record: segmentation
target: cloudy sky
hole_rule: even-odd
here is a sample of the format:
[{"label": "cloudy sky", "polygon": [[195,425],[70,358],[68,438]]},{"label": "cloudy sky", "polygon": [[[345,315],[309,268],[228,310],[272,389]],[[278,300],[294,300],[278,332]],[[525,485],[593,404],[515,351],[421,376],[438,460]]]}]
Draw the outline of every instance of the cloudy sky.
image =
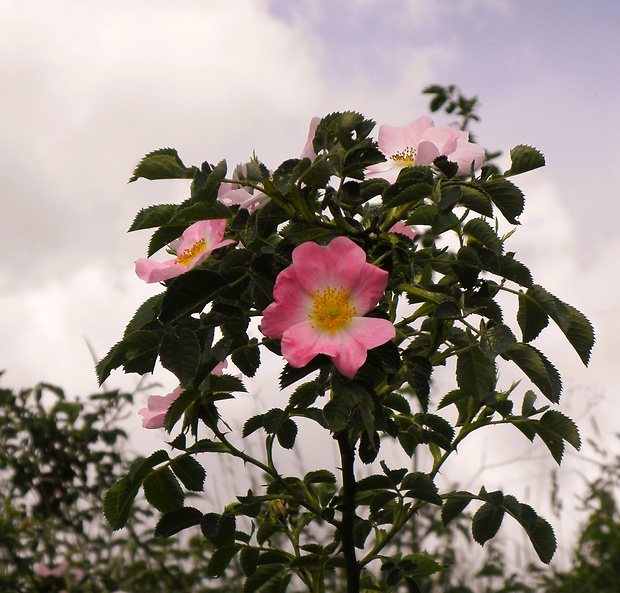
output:
[{"label": "cloudy sky", "polygon": [[[0,291],[3,386],[22,387],[44,380],[83,394],[96,390],[91,349],[100,357],[119,339],[125,324],[140,303],[159,289],[142,284],[133,274],[133,261],[144,254],[149,235],[125,233],[136,211],[149,204],[184,200],[188,190],[186,182],[126,182],[139,158],[149,150],[175,146],[187,165],[226,158],[231,165],[248,159],[253,151],[271,168],[301,151],[310,118],[337,110],[357,109],[381,124],[403,125],[426,113],[428,100],[420,91],[430,83],[457,84],[466,95],[479,95],[482,122],[473,129],[479,142],[488,148],[506,151],[518,143],[533,144],[546,154],[548,166],[517,180],[527,195],[526,212],[513,244],[519,258],[530,266],[537,281],[587,314],[596,326],[597,342],[589,371],[582,370],[577,355],[553,332],[541,344],[564,375],[567,411],[579,419],[596,409],[606,440],[612,445],[617,416],[604,413],[617,407],[615,356],[619,332],[617,288],[620,275],[617,201],[620,188],[619,104],[620,4],[613,0],[355,0],[46,0],[0,0],[0,247]],[[132,387],[136,381],[114,374],[109,387]],[[171,378],[163,375],[159,379],[170,388]]]}]

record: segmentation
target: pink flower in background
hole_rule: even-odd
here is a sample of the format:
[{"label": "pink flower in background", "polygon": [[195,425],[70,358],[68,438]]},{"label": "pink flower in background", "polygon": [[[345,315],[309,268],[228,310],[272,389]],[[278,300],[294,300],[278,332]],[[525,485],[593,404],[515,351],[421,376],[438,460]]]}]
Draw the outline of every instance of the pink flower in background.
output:
[{"label": "pink flower in background", "polygon": [[[179,386],[170,393],[165,396],[152,395],[147,398],[147,407],[140,409],[137,413],[143,416],[142,425],[143,428],[151,429],[162,428],[164,424],[165,417],[169,409],[178,398],[184,390]],[[212,374],[221,376],[228,365],[227,360],[221,362],[213,369]]]},{"label": "pink flower in background", "polygon": [[43,565],[39,564],[35,564],[33,568],[35,573],[45,577],[50,576],[59,576],[66,571],[68,567],[68,561],[64,561],[53,569]]},{"label": "pink flower in background", "polygon": [[427,116],[422,116],[407,126],[401,127],[393,127],[385,124],[380,127],[378,140],[379,148],[387,157],[387,161],[369,166],[367,170],[367,177],[379,177],[385,179],[391,183],[395,182],[399,173],[403,168],[417,165],[430,166],[439,155],[446,155],[450,161],[458,164],[458,175],[465,175],[470,173],[472,162],[475,169],[481,166],[485,157],[485,150],[479,145],[469,142],[469,133],[452,127],[435,127],[432,119]]},{"label": "pink flower in background", "polygon": [[401,221],[397,221],[387,232],[400,234],[410,238],[410,239],[414,239],[418,235],[418,231],[412,226],[407,225]]},{"label": "pink flower in background", "polygon": [[177,256],[173,259],[163,262],[159,262],[146,258],[139,259],[135,263],[136,275],[148,283],[159,282],[173,278],[186,272],[199,264],[207,258],[213,250],[236,242],[228,239],[222,239],[226,226],[226,219],[217,220],[205,220],[194,223],[185,230],[180,240],[175,244]]},{"label": "pink flower in background", "polygon": [[300,158],[310,158],[312,162],[315,160],[317,155],[314,151],[313,145],[313,141],[319,122],[320,124],[321,118],[319,117],[313,117],[310,123],[308,135],[307,140]]},{"label": "pink flower in background", "polygon": [[72,575],[76,581],[81,581],[85,573],[80,568],[69,568],[69,563],[65,560],[55,568],[50,568],[40,564],[35,564],[33,568],[34,572],[39,575],[45,577],[59,577],[66,573]]},{"label": "pink flower in background", "polygon": [[362,316],[377,305],[387,286],[388,272],[366,262],[365,251],[347,237],[337,237],[324,247],[312,242],[305,242],[292,252],[293,263],[278,275],[274,289],[274,302],[265,309],[261,329],[264,335],[282,340],[282,356],[294,367],[302,367],[318,354],[325,354],[331,357],[335,366],[344,375],[351,379],[366,360],[368,350],[383,344],[395,336],[395,328],[389,320]]}]

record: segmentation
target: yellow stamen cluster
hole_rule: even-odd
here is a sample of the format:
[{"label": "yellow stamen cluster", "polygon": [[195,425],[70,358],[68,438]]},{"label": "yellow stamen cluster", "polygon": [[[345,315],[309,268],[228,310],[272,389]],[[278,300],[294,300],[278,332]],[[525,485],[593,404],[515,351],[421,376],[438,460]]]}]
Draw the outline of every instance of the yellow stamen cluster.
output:
[{"label": "yellow stamen cluster", "polygon": [[341,287],[337,288],[327,287],[322,292],[316,291],[314,295],[314,300],[312,312],[309,316],[313,323],[313,327],[325,330],[332,334],[344,328],[352,319],[356,315],[357,311],[354,305],[349,301],[349,291]]},{"label": "yellow stamen cluster", "polygon": [[391,159],[400,165],[405,166],[413,166],[415,161],[417,150],[411,147],[406,147],[406,148],[390,156]]},{"label": "yellow stamen cluster", "polygon": [[201,238],[190,247],[186,249],[180,254],[176,257],[175,263],[185,267],[189,265],[194,258],[198,255],[202,253],[206,250],[206,243],[204,238]]}]

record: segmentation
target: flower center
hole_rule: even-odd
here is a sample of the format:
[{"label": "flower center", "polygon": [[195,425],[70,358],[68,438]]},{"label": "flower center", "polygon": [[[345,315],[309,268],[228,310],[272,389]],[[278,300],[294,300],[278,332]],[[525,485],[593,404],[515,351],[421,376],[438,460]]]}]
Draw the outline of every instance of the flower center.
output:
[{"label": "flower center", "polygon": [[315,291],[312,312],[309,316],[313,322],[313,326],[327,331],[332,334],[344,328],[352,319],[356,315],[357,311],[354,305],[349,301],[349,291],[341,287],[339,288],[326,287],[323,292]]},{"label": "flower center", "polygon": [[415,161],[416,155],[416,149],[412,147],[406,147],[406,148],[390,156],[391,159],[396,162],[399,166],[406,167],[413,166]]},{"label": "flower center", "polygon": [[204,238],[201,238],[190,247],[186,249],[180,254],[176,257],[175,263],[185,267],[187,267],[196,256],[202,253],[206,250],[206,243]]}]

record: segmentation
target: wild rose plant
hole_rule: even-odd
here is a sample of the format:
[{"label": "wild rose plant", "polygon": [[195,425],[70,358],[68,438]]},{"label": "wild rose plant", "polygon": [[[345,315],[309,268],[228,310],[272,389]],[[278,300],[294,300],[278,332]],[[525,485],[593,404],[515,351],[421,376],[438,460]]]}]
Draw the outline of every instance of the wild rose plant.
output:
[{"label": "wild rose plant", "polygon": [[[468,434],[491,426],[512,425],[530,440],[541,439],[559,464],[566,444],[578,448],[581,440],[575,424],[557,409],[562,385],[558,370],[532,342],[552,320],[586,365],[594,342],[593,328],[581,313],[534,282],[529,270],[506,245],[524,209],[524,196],[510,178],[545,165],[541,152],[523,144],[510,151],[511,167],[502,173],[462,129],[438,127],[425,115],[404,128],[382,126],[373,140],[374,122],[349,111],[313,119],[300,157],[287,160],[272,171],[255,157],[228,177],[226,161],[187,167],[173,148],[146,154],[131,179],[191,179],[189,197],[177,204],[154,205],[139,212],[129,230],[154,229],[146,258],[135,263],[138,276],[148,282],[162,282],[162,292],[146,300],[129,323],[123,337],[97,366],[101,382],[119,366],[129,373],[151,373],[157,363],[174,375],[180,386],[166,398],[151,399],[142,413],[146,427],[161,426],[171,435],[170,448],[138,460],[106,496],[104,510],[113,529],[127,524],[133,499],[142,488],[148,501],[162,514],[154,534],[168,538],[184,529],[199,528],[214,550],[205,569],[212,578],[222,577],[235,557],[245,575],[244,592],[298,590],[325,591],[334,578],[346,579],[348,593],[367,590],[394,591],[405,582],[411,592],[443,567],[430,553],[406,553],[393,544],[422,507],[434,507],[445,526],[473,506],[472,535],[481,545],[495,536],[506,514],[523,527],[541,561],[549,563],[557,546],[551,525],[526,504],[503,492],[449,490],[445,464]],[[230,360],[245,377],[256,376],[266,349],[281,359],[280,388],[290,393],[288,402],[246,419],[241,435],[220,414],[219,402],[246,391],[244,378],[214,371]],[[206,475],[197,455],[226,454],[259,473],[260,491],[240,492],[226,508],[203,511],[186,503],[185,492],[203,492]],[[338,469],[318,467],[299,477],[283,470],[284,452],[298,446],[298,426],[311,424],[338,448]],[[433,390],[433,372],[454,368],[454,388],[442,396]],[[387,440],[397,443],[406,459],[416,456],[420,464],[396,462],[383,445]],[[499,297],[516,299],[516,321],[505,319]],[[263,455],[251,455],[245,441],[264,435]],[[499,367],[515,374],[524,380],[506,385],[499,380]],[[167,246],[175,257],[160,264],[151,257]],[[360,479],[360,464],[372,466]]]}]

